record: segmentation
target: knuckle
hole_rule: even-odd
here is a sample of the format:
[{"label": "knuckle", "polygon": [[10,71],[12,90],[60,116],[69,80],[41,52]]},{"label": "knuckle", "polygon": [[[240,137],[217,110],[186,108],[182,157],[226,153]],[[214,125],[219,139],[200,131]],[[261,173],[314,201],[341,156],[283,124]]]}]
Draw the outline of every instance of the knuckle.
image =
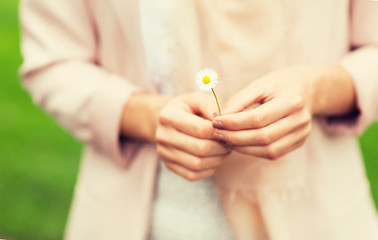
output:
[{"label": "knuckle", "polygon": [[191,168],[194,170],[198,170],[196,171],[202,170],[203,166],[203,162],[202,159],[194,157],[191,164]]},{"label": "knuckle", "polygon": [[232,134],[223,134],[223,141],[227,143],[232,145],[236,144],[237,140],[236,141],[236,136]]},{"label": "knuckle", "polygon": [[261,130],[257,136],[257,142],[261,145],[267,145],[271,143],[272,142],[272,138],[269,133],[265,132],[266,131]]},{"label": "knuckle", "polygon": [[199,180],[199,178],[198,174],[192,171],[188,171],[186,175],[185,173],[184,179],[185,177],[188,181],[192,182],[196,182],[195,181]]},{"label": "knuckle", "polygon": [[197,144],[195,148],[195,151],[196,155],[203,157],[207,156],[208,154],[211,150],[211,146],[208,144]]},{"label": "knuckle", "polygon": [[196,136],[200,135],[202,131],[202,130],[201,126],[195,125],[197,126],[193,126],[193,131]]},{"label": "knuckle", "polygon": [[312,117],[309,111],[305,111],[304,116],[304,118],[307,122],[311,122],[312,121]]},{"label": "knuckle", "polygon": [[296,127],[301,128],[307,129],[309,126],[311,129],[312,121],[312,117],[310,113],[308,111],[302,110],[301,112],[297,113],[295,120],[293,121]]},{"label": "knuckle", "polygon": [[307,113],[303,114],[308,116],[304,116],[299,123],[299,126],[302,127],[304,132],[306,136],[310,134],[312,130],[312,121],[310,116],[307,115],[311,115]]},{"label": "knuckle", "polygon": [[267,125],[267,121],[268,117],[267,115],[258,113],[251,110],[248,117],[252,128],[259,128],[263,127]]},{"label": "knuckle", "polygon": [[311,134],[312,130],[312,123],[310,122],[307,126],[306,130],[306,134],[309,135]]},{"label": "knuckle", "polygon": [[201,138],[203,139],[208,137],[209,135],[209,129],[204,126],[200,125],[196,125],[194,129],[194,134],[195,132],[196,137]]},{"label": "knuckle", "polygon": [[302,109],[305,105],[303,97],[299,94],[294,94],[291,96],[291,100],[290,104],[293,109],[293,110],[297,110]]},{"label": "knuckle", "polygon": [[257,127],[262,127],[263,125],[264,120],[262,116],[254,114],[253,116],[252,114],[251,121],[252,126]]},{"label": "knuckle", "polygon": [[237,125],[238,125],[236,120],[233,118],[225,118],[223,122],[224,127],[233,129],[237,127]]},{"label": "knuckle", "polygon": [[160,114],[159,115],[159,123],[163,125],[165,125],[169,123],[170,122],[170,118],[166,113],[166,111],[162,110]]},{"label": "knuckle", "polygon": [[165,138],[165,136],[162,132],[162,129],[158,128],[156,131],[155,136],[155,141],[159,143],[164,142]]},{"label": "knuckle", "polygon": [[265,148],[265,154],[267,159],[272,160],[272,161],[277,160],[277,159],[279,156],[279,152],[276,147],[275,147],[271,145]]},{"label": "knuckle", "polygon": [[204,131],[204,138],[209,139],[211,139],[213,136],[215,130],[212,126],[212,125],[211,123],[210,127],[206,127],[206,129]]},{"label": "knuckle", "polygon": [[303,124],[307,124],[311,122],[312,120],[311,114],[307,111],[303,111],[301,119],[303,123]]}]

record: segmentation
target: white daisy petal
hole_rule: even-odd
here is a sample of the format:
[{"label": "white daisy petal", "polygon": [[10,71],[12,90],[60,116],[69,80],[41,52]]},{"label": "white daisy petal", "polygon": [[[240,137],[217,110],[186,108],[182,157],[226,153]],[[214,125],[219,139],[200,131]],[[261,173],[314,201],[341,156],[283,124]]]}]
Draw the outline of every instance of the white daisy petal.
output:
[{"label": "white daisy petal", "polygon": [[198,72],[196,76],[195,83],[200,90],[203,91],[211,91],[211,90],[213,87],[214,89],[218,82],[218,75],[213,69],[207,68],[203,68]]}]

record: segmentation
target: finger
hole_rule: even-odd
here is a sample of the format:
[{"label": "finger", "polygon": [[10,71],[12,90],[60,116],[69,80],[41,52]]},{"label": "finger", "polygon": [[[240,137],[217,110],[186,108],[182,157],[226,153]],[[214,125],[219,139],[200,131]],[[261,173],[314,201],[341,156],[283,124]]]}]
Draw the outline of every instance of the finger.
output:
[{"label": "finger", "polygon": [[211,176],[215,174],[215,170],[214,169],[210,169],[201,171],[195,171],[185,168],[174,162],[166,161],[164,161],[165,166],[170,170],[179,175],[192,182],[200,180]]},{"label": "finger", "polygon": [[236,131],[230,131],[226,130],[218,129],[214,132],[214,139],[225,142],[230,145],[237,146],[261,146],[268,145],[274,142],[292,132],[310,123],[311,119],[310,114],[306,111],[297,111],[295,113],[281,119],[265,127],[256,129],[252,129]]},{"label": "finger", "polygon": [[232,149],[241,153],[255,156],[272,160],[275,160],[294,150],[299,147],[302,146],[306,138],[311,132],[311,126],[310,124],[301,128],[269,145],[263,146],[248,146],[236,147]]},{"label": "finger", "polygon": [[224,146],[224,145],[214,140],[202,139],[195,138],[189,135],[187,135],[176,130],[176,129],[164,126],[160,126],[157,131],[155,138],[158,143],[174,147],[186,152],[192,155],[200,157],[209,157],[227,154],[230,150]]},{"label": "finger", "polygon": [[258,89],[254,84],[252,88],[252,84],[248,87],[239,92],[229,99],[225,108],[223,111],[223,115],[227,115],[232,113],[236,113],[244,110],[256,103],[260,102],[262,98],[261,93]]},{"label": "finger", "polygon": [[214,113],[217,113],[217,106],[216,102],[211,96],[206,94],[206,95],[201,93],[197,96],[194,96],[194,97],[190,95],[190,100],[188,100],[188,102],[192,109],[194,113],[203,117],[208,120],[212,121],[214,117]]},{"label": "finger", "polygon": [[165,108],[161,111],[159,118],[160,123],[166,125],[170,125],[174,127],[178,130],[185,133],[198,138],[210,139],[214,130],[211,122],[214,117],[213,113],[217,109],[213,107],[216,102],[207,95],[200,93],[193,93],[181,97],[172,102]]},{"label": "finger", "polygon": [[176,148],[172,147],[166,145],[158,144],[157,149],[158,154],[165,160],[176,163],[188,169],[195,171],[201,171],[215,168],[223,163],[223,157],[218,156],[214,157],[210,157],[202,158],[189,154]]},{"label": "finger", "polygon": [[164,109],[160,115],[159,120],[160,124],[164,125],[171,126],[179,131],[194,137],[204,139],[211,139],[214,129],[212,126],[212,122],[194,114],[189,112],[183,111],[176,111],[175,115],[165,113]]},{"label": "finger", "polygon": [[285,94],[275,98],[265,103],[254,109],[238,113],[230,114],[217,117],[213,120],[213,126],[216,128],[221,128],[229,130],[236,130],[251,129],[260,128],[268,125],[290,114],[299,110],[304,107],[304,103],[302,98],[299,95],[297,96]]}]

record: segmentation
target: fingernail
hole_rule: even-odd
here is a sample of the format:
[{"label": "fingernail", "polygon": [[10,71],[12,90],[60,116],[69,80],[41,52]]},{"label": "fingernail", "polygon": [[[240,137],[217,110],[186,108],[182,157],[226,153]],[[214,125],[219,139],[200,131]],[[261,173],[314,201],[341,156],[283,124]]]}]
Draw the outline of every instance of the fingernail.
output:
[{"label": "fingernail", "polygon": [[222,141],[224,141],[224,135],[219,132],[220,131],[215,131],[213,135],[214,139]]},{"label": "fingernail", "polygon": [[221,121],[217,120],[213,120],[213,127],[216,128],[222,129],[223,127],[223,125]]}]

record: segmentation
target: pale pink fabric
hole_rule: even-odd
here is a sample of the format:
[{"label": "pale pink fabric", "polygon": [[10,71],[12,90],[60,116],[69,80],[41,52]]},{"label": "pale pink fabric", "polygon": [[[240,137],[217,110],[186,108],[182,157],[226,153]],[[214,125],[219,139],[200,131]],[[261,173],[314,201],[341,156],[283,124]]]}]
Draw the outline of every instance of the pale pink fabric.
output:
[{"label": "pale pink fabric", "polygon": [[131,141],[119,141],[119,122],[123,108],[131,94],[136,91],[154,92],[154,86],[146,76],[138,19],[139,8],[138,1],[111,0],[107,1],[85,1],[69,0],[61,1],[39,0],[27,0],[21,2],[20,12],[22,23],[22,49],[24,61],[21,71],[26,88],[31,92],[34,101],[55,117],[66,128],[87,145],[80,172],[67,231],[66,239],[144,239],[148,231],[148,223],[157,158],[153,145]]},{"label": "pale pink fabric", "polygon": [[[366,240],[378,238],[376,218],[370,218],[369,222],[375,224],[365,228],[357,225],[341,233],[340,229],[349,224],[351,219],[337,219],[328,215],[336,213],[342,204],[351,205],[343,211],[343,215],[359,206],[346,196],[364,194],[363,175],[359,154],[353,139],[336,136],[361,133],[378,115],[377,87],[378,75],[378,4],[370,1],[338,1],[293,1],[289,3],[280,1],[197,1],[196,7],[199,13],[199,29],[207,38],[202,39],[205,65],[209,65],[219,71],[220,81],[223,85],[216,89],[219,95],[227,98],[233,92],[228,88],[241,89],[259,76],[274,69],[300,63],[321,65],[340,64],[351,73],[355,81],[361,114],[357,116],[325,119],[320,122],[316,119],[312,133],[305,145],[297,150],[272,163],[264,159],[233,153],[226,159],[226,163],[217,170],[217,181],[229,221],[238,239],[261,239],[265,234],[271,239],[352,239],[364,232]],[[346,199],[340,199],[340,204],[330,204],[335,200],[335,196],[328,194],[338,192],[341,187],[356,186],[344,192]],[[357,51],[346,54],[351,47],[359,47]],[[321,123],[329,132],[324,132],[320,127]],[[348,19],[352,23],[348,29]],[[325,209],[325,205],[333,206]],[[336,135],[330,137],[331,132]],[[365,204],[369,204],[368,198]]]},{"label": "pale pink fabric", "polygon": [[[311,64],[342,64],[354,77],[361,115],[351,118],[343,118],[321,121],[315,119],[313,131],[304,147],[291,154],[302,156],[273,163],[253,158],[254,165],[235,164],[230,161],[218,172],[231,177],[219,180],[227,212],[234,230],[241,239],[268,237],[273,240],[298,239],[362,239],[378,239],[377,220],[371,200],[358,146],[354,138],[342,136],[346,133],[359,133],[378,117],[378,72],[377,68],[378,50],[378,2],[364,0],[346,1],[313,0],[293,1],[220,0],[198,1],[183,0],[169,23],[175,42],[170,48],[177,57],[176,65],[172,67],[172,76],[178,79],[174,86],[176,93],[194,90],[193,77],[200,66],[208,66],[217,69],[221,79],[217,91],[223,102],[252,80],[274,69],[300,63]],[[21,2],[22,35],[22,49],[25,60],[21,70],[24,84],[31,93],[34,100],[87,145],[80,171],[66,236],[67,239],[145,239],[148,232],[150,211],[157,158],[154,146],[148,143],[119,139],[119,119],[124,106],[132,93],[138,91],[155,92],[155,86],[147,74],[139,22],[139,1],[107,0],[70,0],[60,1],[38,0],[25,0]],[[245,178],[234,178],[243,166],[250,166],[250,174],[244,174]],[[248,161],[247,157],[231,155],[244,160]],[[359,48],[349,54],[350,47]],[[226,204],[231,201],[239,204]]]}]

